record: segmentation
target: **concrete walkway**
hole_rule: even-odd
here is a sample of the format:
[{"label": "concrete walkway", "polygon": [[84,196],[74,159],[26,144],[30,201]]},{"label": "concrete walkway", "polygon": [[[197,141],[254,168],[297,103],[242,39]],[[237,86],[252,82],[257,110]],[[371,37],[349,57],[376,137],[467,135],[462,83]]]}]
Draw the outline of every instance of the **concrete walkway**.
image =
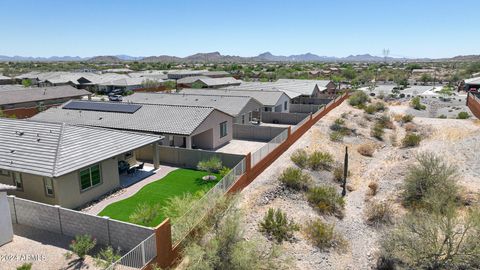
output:
[{"label": "concrete walkway", "polygon": [[85,212],[93,215],[97,215],[107,206],[113,203],[127,198],[133,195],[146,185],[162,178],[171,172],[179,168],[176,167],[172,167],[164,165],[160,165],[160,168],[152,175],[122,190],[123,192],[118,195],[113,195],[104,199],[96,204],[92,206],[87,210]]}]

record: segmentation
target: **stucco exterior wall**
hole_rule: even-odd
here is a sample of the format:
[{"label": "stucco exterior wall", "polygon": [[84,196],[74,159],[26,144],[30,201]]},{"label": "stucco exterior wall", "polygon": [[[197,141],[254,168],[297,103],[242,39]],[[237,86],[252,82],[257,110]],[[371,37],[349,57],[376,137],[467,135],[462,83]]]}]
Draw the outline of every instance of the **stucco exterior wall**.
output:
[{"label": "stucco exterior wall", "polygon": [[[44,182],[44,177],[36,175],[25,173],[20,173],[23,184],[23,190],[9,191],[8,194],[10,195],[14,195],[20,198],[23,198],[49,204],[58,204],[57,197],[46,196]],[[11,185],[15,185],[13,178],[13,171],[9,171],[9,176],[0,175],[0,183]],[[56,184],[53,180],[54,190],[56,190]]]},{"label": "stucco exterior wall", "polygon": [[[200,144],[203,145],[212,145],[212,149],[218,148],[223,145],[232,140],[233,132],[233,127],[232,129],[233,121],[233,117],[222,112],[215,110],[210,115],[192,134],[192,136],[197,135],[210,129],[212,129],[213,136],[203,138],[202,136]],[[227,122],[227,135],[223,137],[220,137],[220,123]]]}]

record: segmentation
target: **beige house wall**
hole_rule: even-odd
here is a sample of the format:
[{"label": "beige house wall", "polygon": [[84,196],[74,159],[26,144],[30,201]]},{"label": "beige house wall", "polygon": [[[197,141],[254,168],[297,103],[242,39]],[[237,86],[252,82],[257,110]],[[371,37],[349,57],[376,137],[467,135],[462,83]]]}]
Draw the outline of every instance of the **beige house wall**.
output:
[{"label": "beige house wall", "polygon": [[[200,144],[203,145],[212,145],[212,149],[217,148],[227,143],[232,140],[233,134],[233,117],[217,110],[214,110],[208,118],[192,133],[192,137],[208,130],[212,129],[213,136],[199,136],[201,141]],[[221,138],[220,135],[220,123],[227,122],[227,135]]]},{"label": "beige house wall", "polygon": [[[36,175],[25,173],[20,173],[23,184],[23,190],[11,191],[7,192],[8,195],[14,195],[18,197],[35,201],[54,205],[58,203],[57,197],[51,197],[46,195],[45,190],[44,181],[44,177]],[[13,172],[9,171],[9,176],[0,175],[0,183],[11,185],[15,185],[13,178]],[[54,189],[56,189],[55,182],[54,180]]]}]

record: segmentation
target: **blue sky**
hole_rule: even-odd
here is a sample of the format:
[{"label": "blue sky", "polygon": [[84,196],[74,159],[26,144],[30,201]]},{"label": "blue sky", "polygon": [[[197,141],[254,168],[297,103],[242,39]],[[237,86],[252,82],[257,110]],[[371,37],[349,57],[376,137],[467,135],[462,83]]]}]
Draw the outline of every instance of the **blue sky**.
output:
[{"label": "blue sky", "polygon": [[47,56],[58,55],[85,56],[127,54],[135,56],[168,55],[186,56],[198,52],[218,51],[223,54],[251,56],[267,51],[277,54],[287,55],[311,52],[319,55],[338,56],[368,53],[380,56],[383,48],[389,48],[393,57],[447,57],[464,54],[480,54],[480,37],[478,33],[480,0],[362,0],[337,0],[333,1],[295,0],[288,1],[276,0],[236,0],[169,0],[17,0],[0,0],[0,28],[1,32],[0,55]]}]

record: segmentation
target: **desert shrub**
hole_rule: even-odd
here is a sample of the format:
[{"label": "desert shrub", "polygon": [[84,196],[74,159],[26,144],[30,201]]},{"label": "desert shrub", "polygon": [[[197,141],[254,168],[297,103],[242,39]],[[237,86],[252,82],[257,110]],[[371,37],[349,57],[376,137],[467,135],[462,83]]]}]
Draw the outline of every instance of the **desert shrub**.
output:
[{"label": "desert shrub", "polygon": [[415,96],[417,97],[412,98],[410,102],[410,106],[415,109],[418,110],[425,110],[426,108],[426,106],[421,103],[421,100],[419,96]]},{"label": "desert shrub", "polygon": [[357,152],[363,156],[372,157],[375,150],[374,146],[372,144],[368,143],[367,144],[363,144],[361,145],[357,148]]},{"label": "desert shrub", "polygon": [[334,161],[333,157],[330,153],[326,152],[318,151],[313,151],[309,156],[308,161],[308,165],[310,169],[315,170],[326,170],[330,169]]},{"label": "desert shrub", "polygon": [[339,235],[335,231],[334,225],[328,224],[319,219],[317,219],[312,221],[308,221],[304,229],[304,232],[306,236],[314,245],[323,250],[330,248],[337,247],[341,247],[344,243],[344,239]]},{"label": "desert shrub", "polygon": [[331,132],[329,136],[331,141],[338,142],[338,141],[342,141],[344,136],[346,136],[340,131],[335,131]]},{"label": "desert shrub", "polygon": [[218,173],[223,167],[222,162],[219,157],[215,156],[212,156],[210,159],[206,160],[199,161],[197,165],[197,169],[203,171],[205,171],[211,173]]},{"label": "desert shrub", "polygon": [[[458,188],[456,180],[457,174],[457,169],[454,167],[448,164],[441,158],[427,152],[419,154],[416,158],[417,164],[412,165],[405,178],[403,186],[403,198],[404,202],[407,206],[416,207],[430,206],[431,207],[438,202],[444,204],[455,201],[458,196]],[[435,196],[440,201],[432,201]]]},{"label": "desert shrub", "polygon": [[367,195],[374,196],[377,194],[379,186],[377,182],[373,181],[368,184],[369,192],[369,194]]},{"label": "desert shrub", "polygon": [[371,136],[379,140],[383,140],[383,136],[385,132],[382,124],[377,122],[371,129]]},{"label": "desert shrub", "polygon": [[420,135],[413,133],[407,133],[403,139],[402,140],[402,146],[405,147],[414,147],[419,145],[422,139]]},{"label": "desert shrub", "polygon": [[364,109],[365,112],[369,114],[373,114],[377,111],[375,105],[371,104],[367,106]]},{"label": "desert shrub", "polygon": [[[341,164],[337,164],[333,169],[333,177],[334,181],[339,182],[343,182],[344,172],[344,166]],[[351,172],[349,170],[347,173],[347,176],[350,176],[351,174]]]},{"label": "desert shrub", "polygon": [[224,166],[219,170],[218,174],[219,173],[221,177],[222,178],[228,174],[229,172],[230,174],[231,169],[225,166]]},{"label": "desert shrub", "polygon": [[406,132],[408,133],[412,132],[416,132],[417,130],[417,126],[415,124],[411,123],[406,123],[404,127]]},{"label": "desert shrub", "polygon": [[396,134],[395,132],[391,134],[389,138],[392,146],[397,146],[397,132]]},{"label": "desert shrub", "polygon": [[299,230],[299,226],[291,219],[291,220],[288,219],[287,214],[278,209],[269,208],[263,219],[259,225],[260,231],[267,235],[267,237],[275,239],[279,243],[285,240],[289,240],[293,238],[293,233]]},{"label": "desert shrub", "polygon": [[108,247],[101,249],[99,253],[95,256],[94,263],[95,261],[95,266],[99,267],[102,269],[107,269],[113,263],[117,261],[121,258],[121,254],[119,249],[116,250],[109,246]]},{"label": "desert shrub", "polygon": [[32,263],[25,263],[20,266],[15,269],[17,270],[31,270],[32,268]]},{"label": "desert shrub", "polygon": [[175,196],[167,199],[160,209],[164,216],[169,217],[172,223],[176,223],[177,219],[183,216],[187,211],[191,209],[192,205],[205,195],[206,191],[201,190],[194,193],[184,193],[181,195]]},{"label": "desert shrub", "polygon": [[148,226],[150,222],[151,222],[159,215],[160,209],[160,205],[156,204],[142,203],[138,204],[134,211],[130,214],[129,219],[130,222],[141,225]]},{"label": "desert shrub", "polygon": [[251,239],[249,241],[245,240],[240,220],[240,214],[236,211],[230,212],[220,220],[218,226],[212,226],[209,232],[210,237],[206,237],[199,240],[187,244],[183,251],[183,255],[190,259],[184,263],[185,269],[195,270],[218,269],[257,269],[261,270],[274,269],[288,269],[288,262],[280,258],[280,253],[274,248],[265,247],[265,243]]},{"label": "desert shrub", "polygon": [[302,170],[297,168],[292,167],[288,167],[283,171],[279,177],[279,180],[287,187],[296,190],[304,190],[308,189],[309,186],[312,181],[312,180],[311,176],[307,173],[302,172]]},{"label": "desert shrub", "polygon": [[385,111],[387,109],[385,103],[381,102],[377,102],[374,104],[375,110],[376,111]]},{"label": "desert shrub", "polygon": [[344,128],[345,121],[341,118],[339,118],[334,121],[334,122],[330,127],[330,129],[334,131],[338,131],[342,130],[343,126]]},{"label": "desert shrub", "polygon": [[392,205],[388,202],[372,202],[367,205],[367,206],[365,214],[366,214],[366,222],[368,225],[375,226],[393,224],[394,216],[394,211]]},{"label": "desert shrub", "polygon": [[459,112],[457,116],[457,119],[467,119],[471,116],[466,112]]},{"label": "desert shrub", "polygon": [[480,215],[478,210],[469,211],[466,215],[460,215],[454,208],[450,208],[442,213],[426,211],[417,211],[406,216],[395,228],[385,235],[381,241],[381,254],[382,265],[388,265],[395,269],[480,269],[480,241],[477,240],[480,235]]},{"label": "desert shrub", "polygon": [[84,259],[87,254],[96,246],[96,239],[92,238],[90,235],[86,234],[84,235],[79,235],[75,236],[75,240],[72,240],[71,244],[69,246],[72,252],[77,255],[80,259]]},{"label": "desert shrub", "polygon": [[437,117],[441,119],[446,119],[447,117],[447,116],[443,114]]},{"label": "desert shrub", "polygon": [[376,119],[376,122],[384,128],[393,129],[395,129],[395,127],[389,116],[385,114],[382,115]]},{"label": "desert shrub", "polygon": [[343,210],[345,202],[342,196],[336,191],[335,187],[331,186],[319,186],[311,189],[307,192],[307,197],[308,201],[318,209],[320,213],[327,214],[333,214],[338,217],[343,217]]},{"label": "desert shrub", "polygon": [[349,98],[349,104],[352,106],[359,106],[363,105],[370,100],[367,94],[362,91],[355,91]]},{"label": "desert shrub", "polygon": [[295,163],[294,164],[301,168],[305,168],[308,164],[308,156],[307,152],[303,149],[298,149],[294,151],[290,157],[291,161]]},{"label": "desert shrub", "polygon": [[405,114],[407,115],[403,115],[401,119],[403,123],[404,122],[405,123],[412,122],[414,118],[414,116],[410,114]]}]

